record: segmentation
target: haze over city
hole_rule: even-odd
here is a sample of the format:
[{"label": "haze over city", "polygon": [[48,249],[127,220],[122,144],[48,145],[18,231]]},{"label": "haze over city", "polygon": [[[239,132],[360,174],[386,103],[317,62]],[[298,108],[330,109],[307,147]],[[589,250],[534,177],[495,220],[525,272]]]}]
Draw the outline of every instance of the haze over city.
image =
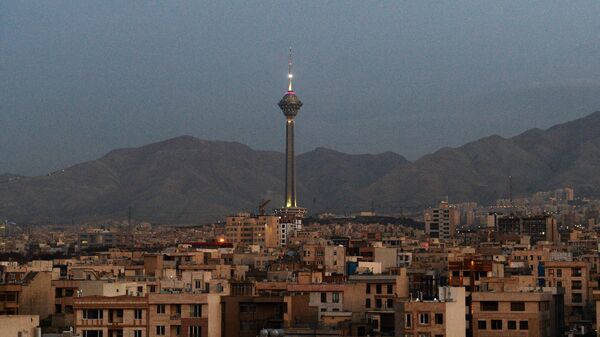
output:
[{"label": "haze over city", "polygon": [[0,67],[4,80],[0,83],[1,171],[35,176],[98,157],[115,148],[137,146],[186,134],[205,139],[237,141],[258,149],[283,151],[281,115],[273,96],[284,88],[288,46],[294,47],[296,84],[305,104],[296,129],[298,153],[321,146],[351,153],[377,153],[392,150],[412,160],[445,146],[457,146],[494,133],[510,137],[532,127],[544,128],[589,114],[600,107],[600,3],[591,1],[571,2],[546,1],[542,2],[507,1],[499,2],[346,2],[222,1],[212,2],[38,2],[4,1],[0,4]]}]

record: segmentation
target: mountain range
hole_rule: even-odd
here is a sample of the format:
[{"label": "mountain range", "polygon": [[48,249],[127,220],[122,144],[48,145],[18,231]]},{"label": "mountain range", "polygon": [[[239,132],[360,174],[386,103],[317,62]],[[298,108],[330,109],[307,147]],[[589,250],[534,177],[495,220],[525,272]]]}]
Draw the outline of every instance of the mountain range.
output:
[{"label": "mountain range", "polygon": [[[201,140],[188,135],[140,147],[115,150],[98,159],[56,171],[44,176],[26,177],[8,174],[0,175],[0,217],[21,222],[41,223],[94,222],[126,219],[130,214],[134,220],[168,223],[199,223],[219,220],[228,214],[240,211],[254,211],[261,200],[271,199],[270,207],[281,207],[283,196],[284,154],[278,152],[254,150],[240,143]],[[447,197],[451,202],[472,201],[486,203],[508,196],[508,177],[512,176],[512,192],[516,196],[568,186],[574,188],[578,195],[600,198],[600,111],[583,118],[557,125],[545,130],[532,129],[510,138],[494,135],[454,148],[444,148],[410,162],[401,155],[390,152],[378,154],[347,154],[320,147],[297,157],[298,198],[301,205],[314,212],[326,211],[344,213],[374,208],[378,211],[397,214],[403,210],[417,210],[431,205]]]}]

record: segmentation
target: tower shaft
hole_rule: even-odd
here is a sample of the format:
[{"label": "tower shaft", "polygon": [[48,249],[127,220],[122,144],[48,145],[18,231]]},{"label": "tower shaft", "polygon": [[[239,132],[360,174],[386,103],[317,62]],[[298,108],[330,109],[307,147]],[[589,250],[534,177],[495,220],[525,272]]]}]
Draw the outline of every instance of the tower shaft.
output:
[{"label": "tower shaft", "polygon": [[291,49],[290,54],[288,68],[288,89],[278,104],[286,119],[286,123],[285,174],[285,193],[284,206],[279,212],[286,217],[285,221],[295,221],[303,216],[307,209],[297,207],[296,192],[295,159],[294,136],[295,118],[299,112],[303,104],[293,90],[292,81],[293,76],[292,71]]},{"label": "tower shaft", "polygon": [[295,176],[295,162],[294,139],[294,126],[295,122],[293,118],[288,118],[286,122],[286,160],[285,201],[285,207],[297,207],[296,197]]}]

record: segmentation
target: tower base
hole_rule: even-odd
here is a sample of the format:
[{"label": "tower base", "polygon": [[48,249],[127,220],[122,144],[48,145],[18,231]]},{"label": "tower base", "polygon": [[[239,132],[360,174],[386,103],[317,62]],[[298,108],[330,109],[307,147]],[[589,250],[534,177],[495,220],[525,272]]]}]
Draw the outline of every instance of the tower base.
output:
[{"label": "tower base", "polygon": [[283,207],[281,208],[273,210],[275,214],[281,216],[283,220],[284,219],[290,220],[303,219],[307,212],[307,208],[297,207]]}]

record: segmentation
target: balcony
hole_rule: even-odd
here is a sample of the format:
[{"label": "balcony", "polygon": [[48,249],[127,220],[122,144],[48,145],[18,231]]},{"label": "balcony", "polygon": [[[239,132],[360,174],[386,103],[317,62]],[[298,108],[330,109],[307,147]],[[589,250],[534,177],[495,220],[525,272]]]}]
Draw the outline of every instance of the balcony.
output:
[{"label": "balcony", "polygon": [[116,317],[112,319],[107,320],[109,321],[107,322],[112,325],[116,325],[121,324],[124,322],[123,317]]},{"label": "balcony", "polygon": [[101,326],[105,325],[103,319],[82,319],[81,322],[81,326],[91,327],[92,326]]}]

